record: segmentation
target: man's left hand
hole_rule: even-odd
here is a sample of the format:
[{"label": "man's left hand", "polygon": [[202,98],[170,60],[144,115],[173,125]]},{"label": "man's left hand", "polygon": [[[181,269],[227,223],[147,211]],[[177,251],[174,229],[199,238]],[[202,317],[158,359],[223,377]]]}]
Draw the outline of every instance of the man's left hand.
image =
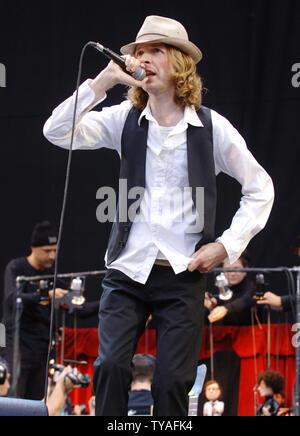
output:
[{"label": "man's left hand", "polygon": [[191,273],[197,269],[202,273],[207,273],[211,271],[222,263],[228,256],[228,255],[223,245],[219,242],[213,242],[215,243],[210,243],[203,246],[196,252],[194,253],[192,257],[194,260],[188,265],[188,269]]}]

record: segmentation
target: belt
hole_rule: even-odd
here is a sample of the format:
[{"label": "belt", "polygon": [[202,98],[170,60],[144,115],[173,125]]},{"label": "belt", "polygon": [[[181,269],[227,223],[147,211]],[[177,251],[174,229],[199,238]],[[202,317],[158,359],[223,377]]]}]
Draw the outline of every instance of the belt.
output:
[{"label": "belt", "polygon": [[171,265],[169,261],[168,260],[160,259],[156,259],[155,262],[156,265],[171,267]]}]

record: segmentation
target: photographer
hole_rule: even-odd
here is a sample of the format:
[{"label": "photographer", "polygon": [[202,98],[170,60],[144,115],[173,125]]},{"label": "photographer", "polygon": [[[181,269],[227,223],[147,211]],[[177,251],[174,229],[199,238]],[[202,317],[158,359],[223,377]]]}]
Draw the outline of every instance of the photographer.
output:
[{"label": "photographer", "polygon": [[0,357],[0,397],[6,397],[10,388],[10,374],[8,365],[6,361]]},{"label": "photographer", "polygon": [[[67,400],[67,395],[68,391],[72,390],[71,382],[66,377],[68,373],[72,371],[72,367],[68,366],[61,373],[56,382],[53,386],[51,386],[52,382],[50,380],[50,389],[53,388],[49,395],[47,401],[48,412],[49,416],[59,416],[64,408]],[[69,390],[65,387],[69,385]]]},{"label": "photographer", "polygon": [[[22,302],[22,313],[19,320],[20,326],[20,375],[17,388],[17,396],[24,399],[39,400],[43,397],[44,380],[45,376],[49,337],[50,301],[53,295],[51,288],[45,289],[45,295],[39,294],[37,284],[26,282],[19,292]],[[49,222],[44,222],[36,225],[33,231],[30,244],[31,254],[27,257],[23,257],[10,261],[5,270],[4,287],[3,322],[6,328],[6,346],[4,356],[12,368],[14,331],[16,322],[15,311],[17,293],[16,278],[20,276],[30,277],[51,274],[56,257],[56,251],[57,237],[56,232]],[[56,289],[56,298],[60,299],[69,292],[62,289]]]},{"label": "photographer", "polygon": [[90,379],[89,375],[78,372],[77,367],[73,369],[70,365],[64,368],[62,365],[53,365],[54,372],[53,376],[49,381],[49,386],[50,392],[48,396],[47,402],[48,412],[49,416],[58,416],[63,414],[70,415],[71,413],[68,395],[72,390],[81,387],[87,387],[90,383]]}]

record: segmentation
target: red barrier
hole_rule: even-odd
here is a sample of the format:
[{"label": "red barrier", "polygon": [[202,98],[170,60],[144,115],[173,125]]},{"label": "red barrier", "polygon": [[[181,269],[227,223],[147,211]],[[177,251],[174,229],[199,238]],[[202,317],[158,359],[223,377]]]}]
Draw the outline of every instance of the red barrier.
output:
[{"label": "red barrier", "polygon": [[[254,416],[253,401],[249,401],[253,396],[253,387],[255,386],[257,373],[267,368],[268,348],[270,351],[270,357],[271,369],[277,369],[284,375],[286,383],[285,394],[287,402],[287,407],[292,407],[293,403],[292,395],[295,378],[295,350],[291,342],[293,334],[290,324],[271,324],[270,329],[270,346],[268,347],[268,325],[231,327],[232,326],[214,326],[213,330],[214,342],[214,352],[224,350],[234,350],[241,360],[239,388],[239,403],[238,416]],[[98,332],[97,328],[83,329],[77,329],[75,342],[74,329],[65,328],[65,359],[71,359],[86,360],[89,365],[78,368],[84,372],[88,372],[92,378],[93,370],[93,364],[98,354]],[[139,341],[136,353],[156,354],[156,330],[147,330]],[[92,386],[87,389],[77,389],[72,394],[72,400],[74,404],[87,404],[92,393]],[[209,328],[205,326],[202,349],[198,360],[210,358]],[[76,341],[76,350],[73,349]]]}]

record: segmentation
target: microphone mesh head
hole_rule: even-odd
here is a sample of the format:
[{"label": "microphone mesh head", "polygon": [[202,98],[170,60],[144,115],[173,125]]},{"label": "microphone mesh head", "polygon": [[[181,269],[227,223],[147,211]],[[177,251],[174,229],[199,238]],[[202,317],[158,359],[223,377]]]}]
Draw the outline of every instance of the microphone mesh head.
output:
[{"label": "microphone mesh head", "polygon": [[141,67],[139,67],[132,75],[136,80],[140,80],[140,81],[144,79],[146,75],[146,71]]},{"label": "microphone mesh head", "polygon": [[259,284],[264,284],[264,275],[262,274],[257,274],[256,277],[256,283]]}]

